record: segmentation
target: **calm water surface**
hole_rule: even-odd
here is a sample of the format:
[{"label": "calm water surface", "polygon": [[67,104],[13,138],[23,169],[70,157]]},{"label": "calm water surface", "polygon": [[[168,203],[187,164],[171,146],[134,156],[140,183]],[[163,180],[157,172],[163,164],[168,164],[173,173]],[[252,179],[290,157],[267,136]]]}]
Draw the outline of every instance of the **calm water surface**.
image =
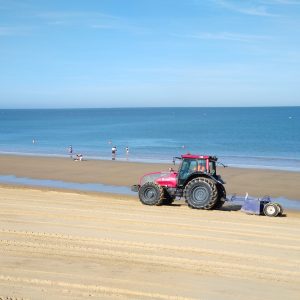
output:
[{"label": "calm water surface", "polygon": [[117,159],[126,159],[125,147],[129,146],[129,161],[171,161],[172,157],[188,152],[202,154],[217,155],[223,163],[232,166],[279,169],[300,171],[300,107],[280,107],[276,108],[144,108],[112,109],[68,109],[4,110],[0,110],[0,153],[9,153],[33,155],[65,156],[69,145],[72,145],[75,153],[82,153],[86,158],[111,159],[111,148],[113,144],[117,146]]}]

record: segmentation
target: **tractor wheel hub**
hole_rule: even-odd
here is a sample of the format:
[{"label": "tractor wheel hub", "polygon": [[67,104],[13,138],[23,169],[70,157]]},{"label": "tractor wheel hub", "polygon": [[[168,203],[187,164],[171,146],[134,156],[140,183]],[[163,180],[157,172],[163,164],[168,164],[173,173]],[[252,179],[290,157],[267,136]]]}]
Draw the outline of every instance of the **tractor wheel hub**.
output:
[{"label": "tractor wheel hub", "polygon": [[154,195],[156,194],[154,190],[155,189],[149,189],[145,191],[145,196],[150,199],[156,196]]},{"label": "tractor wheel hub", "polygon": [[202,187],[196,187],[193,191],[193,198],[198,202],[202,202],[206,200],[209,196],[209,194],[208,190]]}]

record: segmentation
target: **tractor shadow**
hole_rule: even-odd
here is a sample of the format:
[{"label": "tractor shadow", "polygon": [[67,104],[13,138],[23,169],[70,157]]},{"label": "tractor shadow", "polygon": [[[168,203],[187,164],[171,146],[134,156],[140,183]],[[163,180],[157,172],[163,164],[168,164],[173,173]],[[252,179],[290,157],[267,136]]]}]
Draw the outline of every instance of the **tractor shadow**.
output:
[{"label": "tractor shadow", "polygon": [[[229,202],[225,202],[221,208],[216,209],[216,210],[223,211],[231,212],[232,211],[240,211],[242,207],[242,204],[240,204]],[[179,203],[180,200],[176,200],[176,202],[171,204],[164,204],[164,206],[171,207],[178,207],[187,206],[189,205],[185,202],[181,202]],[[276,217],[287,217],[287,214],[285,213],[281,214],[283,215],[279,215]],[[253,214],[247,214],[250,215],[255,215]],[[264,215],[262,214],[261,214],[262,216]]]},{"label": "tractor shadow", "polygon": [[[228,202],[224,204],[223,205],[220,209],[217,210],[224,211],[240,211],[242,207],[242,205],[240,204],[232,203]],[[262,213],[258,215],[259,214],[251,213],[244,213],[248,215],[253,215],[264,216],[264,214]],[[275,217],[287,217],[287,214],[285,213],[281,213],[283,214],[279,214]]]},{"label": "tractor shadow", "polygon": [[[227,202],[228,203],[224,203],[222,207],[215,210],[231,212],[232,211],[240,211],[242,207],[242,204],[233,203]],[[187,202],[179,203],[176,201],[178,203],[166,204],[163,206],[172,207],[176,208],[174,207],[188,206]],[[281,214],[283,215],[279,215],[276,217],[287,217],[287,214],[285,213]],[[255,215],[253,214],[247,214],[250,215]],[[262,213],[261,215],[263,215]]]},{"label": "tractor shadow", "polygon": [[[217,210],[224,211],[239,211],[243,205],[235,203],[231,203],[225,202],[222,207],[217,209]],[[188,206],[188,205],[184,200],[182,203],[182,200],[176,200],[176,202],[174,202],[171,204],[163,204],[166,206],[171,207],[175,207]]]},{"label": "tractor shadow", "polygon": [[224,203],[222,207],[217,210],[224,211],[239,211],[242,207],[242,205],[241,204],[231,203]]},{"label": "tractor shadow", "polygon": [[173,207],[179,207],[184,206],[187,204],[185,203],[174,203],[170,204],[164,204],[164,206]]}]

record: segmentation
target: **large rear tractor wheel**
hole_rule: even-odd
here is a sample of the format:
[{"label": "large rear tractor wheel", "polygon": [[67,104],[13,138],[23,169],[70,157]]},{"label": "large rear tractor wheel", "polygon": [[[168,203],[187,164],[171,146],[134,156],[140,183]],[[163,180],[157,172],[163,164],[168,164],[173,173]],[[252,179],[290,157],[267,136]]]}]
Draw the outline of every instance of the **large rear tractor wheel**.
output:
[{"label": "large rear tractor wheel", "polygon": [[225,202],[223,199],[219,198],[215,205],[211,208],[215,210],[220,210]]},{"label": "large rear tractor wheel", "polygon": [[184,190],[184,196],[189,206],[196,209],[203,209],[207,210],[212,209],[217,205],[219,199],[218,190],[216,184],[211,180],[203,177],[199,177],[190,181],[186,186]]},{"label": "large rear tractor wheel", "polygon": [[222,207],[225,202],[226,198],[226,191],[223,185],[221,184],[217,184],[218,196],[218,200],[214,206],[213,205],[213,209],[217,210],[222,208]]},{"label": "large rear tractor wheel", "polygon": [[164,196],[164,191],[162,187],[152,182],[148,182],[139,188],[139,198],[142,203],[146,205],[161,205],[163,204]]}]

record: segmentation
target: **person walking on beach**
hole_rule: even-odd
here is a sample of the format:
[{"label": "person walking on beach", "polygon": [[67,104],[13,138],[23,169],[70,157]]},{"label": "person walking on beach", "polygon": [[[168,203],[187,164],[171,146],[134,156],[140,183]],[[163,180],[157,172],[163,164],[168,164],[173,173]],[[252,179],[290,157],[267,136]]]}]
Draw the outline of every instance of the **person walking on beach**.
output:
[{"label": "person walking on beach", "polygon": [[112,160],[115,160],[116,158],[117,147],[115,146],[113,146],[112,149]]},{"label": "person walking on beach", "polygon": [[68,149],[68,152],[70,156],[70,158],[73,158],[73,149],[71,144]]}]

